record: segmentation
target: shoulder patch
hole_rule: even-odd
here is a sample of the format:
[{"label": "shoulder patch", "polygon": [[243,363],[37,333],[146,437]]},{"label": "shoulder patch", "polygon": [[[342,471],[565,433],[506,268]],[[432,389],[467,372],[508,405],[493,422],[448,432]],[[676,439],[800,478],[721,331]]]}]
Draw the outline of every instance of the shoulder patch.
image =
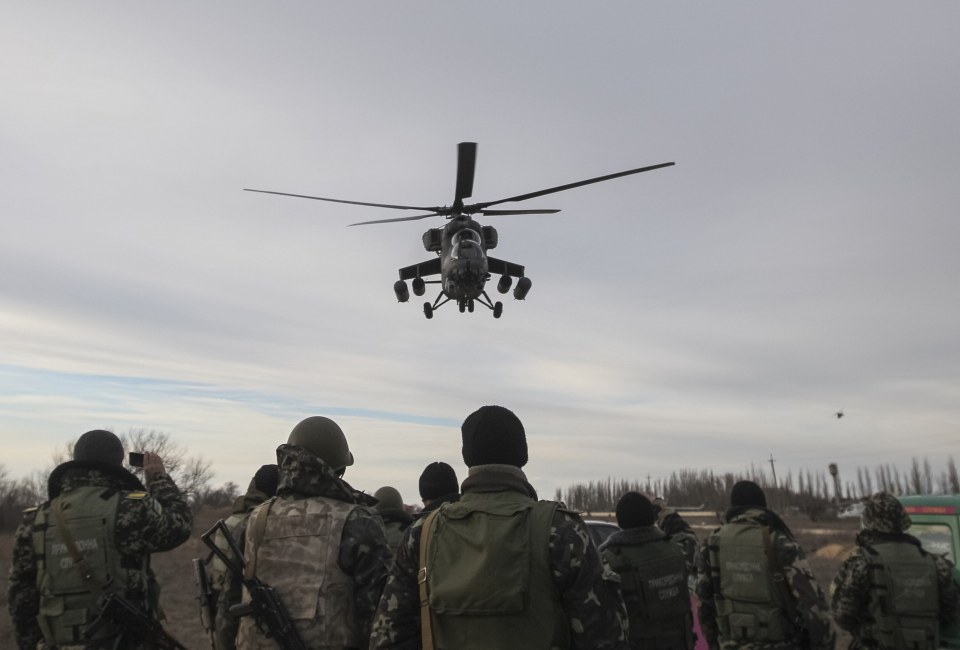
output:
[{"label": "shoulder patch", "polygon": [[149,494],[144,491],[133,491],[125,494],[125,498],[129,499],[140,500],[145,498]]},{"label": "shoulder patch", "polygon": [[28,515],[36,512],[39,508],[39,506],[32,506],[34,507],[27,508],[23,510],[23,515]]}]

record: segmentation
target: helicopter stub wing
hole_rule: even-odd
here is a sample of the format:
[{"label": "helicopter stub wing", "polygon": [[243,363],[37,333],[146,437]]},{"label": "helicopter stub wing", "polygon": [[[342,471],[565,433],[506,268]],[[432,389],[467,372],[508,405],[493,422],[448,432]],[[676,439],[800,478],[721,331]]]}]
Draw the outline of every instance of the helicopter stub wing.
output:
[{"label": "helicopter stub wing", "polygon": [[489,272],[493,274],[513,276],[514,277],[524,277],[525,266],[501,260],[496,258],[487,257]]},{"label": "helicopter stub wing", "polygon": [[438,257],[425,262],[405,267],[399,269],[399,275],[401,280],[408,280],[431,275],[436,275],[441,273],[441,259]]}]

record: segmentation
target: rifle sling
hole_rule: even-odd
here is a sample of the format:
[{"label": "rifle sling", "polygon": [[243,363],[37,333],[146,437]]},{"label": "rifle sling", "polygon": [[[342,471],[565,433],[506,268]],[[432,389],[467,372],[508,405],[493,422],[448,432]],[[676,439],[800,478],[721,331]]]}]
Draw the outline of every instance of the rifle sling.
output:
[{"label": "rifle sling", "polygon": [[434,644],[432,636],[432,621],[429,600],[429,590],[427,580],[427,566],[430,537],[434,521],[440,510],[439,508],[431,512],[426,518],[422,527],[420,541],[418,581],[421,610],[421,626],[422,650],[434,650]]}]

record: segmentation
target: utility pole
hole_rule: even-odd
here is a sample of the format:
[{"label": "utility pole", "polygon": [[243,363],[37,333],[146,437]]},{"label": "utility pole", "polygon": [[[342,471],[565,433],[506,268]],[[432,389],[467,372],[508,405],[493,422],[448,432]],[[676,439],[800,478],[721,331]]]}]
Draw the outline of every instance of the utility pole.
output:
[{"label": "utility pole", "polygon": [[778,485],[776,476],[774,463],[775,461],[771,452],[769,460],[771,467],[773,482],[774,489],[778,488]]}]

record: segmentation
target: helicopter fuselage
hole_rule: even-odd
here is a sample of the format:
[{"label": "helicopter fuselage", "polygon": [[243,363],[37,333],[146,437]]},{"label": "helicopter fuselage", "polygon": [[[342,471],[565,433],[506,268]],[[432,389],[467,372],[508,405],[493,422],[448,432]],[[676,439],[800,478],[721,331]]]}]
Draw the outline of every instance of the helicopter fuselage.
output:
[{"label": "helicopter fuselage", "polygon": [[[466,216],[456,216],[442,228],[441,239],[441,285],[444,292],[453,300],[474,299],[481,295],[489,275],[488,259],[486,254],[487,244],[484,240],[484,228],[476,221]],[[487,233],[493,228],[487,226]]]}]

